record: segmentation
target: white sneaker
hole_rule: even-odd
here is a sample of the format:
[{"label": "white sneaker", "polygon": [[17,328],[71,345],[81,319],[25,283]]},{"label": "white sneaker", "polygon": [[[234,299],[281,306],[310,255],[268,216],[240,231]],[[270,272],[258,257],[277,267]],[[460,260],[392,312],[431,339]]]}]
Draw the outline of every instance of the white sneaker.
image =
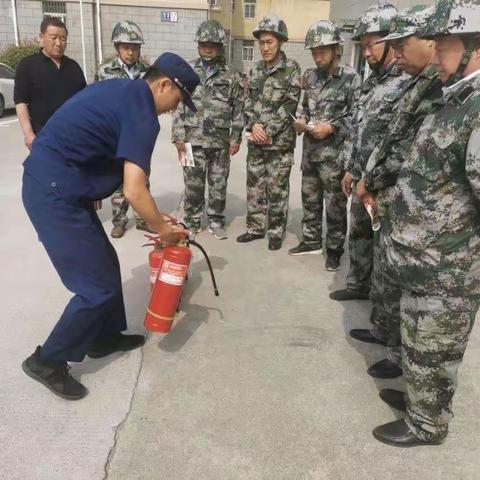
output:
[{"label": "white sneaker", "polygon": [[210,223],[208,228],[208,232],[213,235],[216,239],[221,240],[227,239],[229,237],[228,236],[225,229],[221,224],[215,223]]}]

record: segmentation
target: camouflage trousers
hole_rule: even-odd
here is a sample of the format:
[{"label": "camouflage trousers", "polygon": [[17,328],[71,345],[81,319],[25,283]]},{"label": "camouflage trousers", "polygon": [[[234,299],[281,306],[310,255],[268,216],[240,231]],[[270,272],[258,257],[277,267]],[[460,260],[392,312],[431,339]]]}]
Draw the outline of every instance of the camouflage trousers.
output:
[{"label": "camouflage trousers", "polygon": [[327,163],[319,162],[308,162],[302,168],[302,194],[303,216],[302,224],[304,243],[322,245],[322,229],[324,201],[325,199],[326,223],[327,227],[326,242],[327,251],[333,251],[342,254],[345,241],[347,226],[347,199],[341,188],[341,180],[343,172],[339,171],[338,167],[333,167]]},{"label": "camouflage trousers", "polygon": [[357,195],[353,194],[351,204],[349,234],[349,244],[350,266],[347,278],[347,288],[351,290],[355,290],[368,293],[370,289],[371,276],[373,261],[373,232],[371,224],[371,220],[363,204]]},{"label": "camouflage trousers", "polygon": [[420,246],[416,248],[398,243],[393,234],[385,237],[387,245],[386,256],[402,289],[400,305],[402,352],[402,368],[408,396],[406,421],[410,428],[419,438],[430,441],[441,440],[448,434],[448,422],[452,419],[452,399],[456,390],[458,369],[461,364],[480,303],[480,236],[472,231],[479,228],[474,225],[470,231],[466,230],[448,238],[442,246]]},{"label": "camouflage trousers", "polygon": [[442,440],[448,434],[448,423],[453,418],[452,401],[457,385],[457,373],[462,361],[479,306],[478,297],[453,296],[450,292],[436,292],[431,295],[418,295],[408,290],[401,295],[401,333],[404,351],[402,363],[404,379],[408,394],[406,422],[417,437],[429,441]]},{"label": "camouflage trousers", "polygon": [[373,266],[371,280],[370,299],[372,303],[372,308],[371,321],[372,325],[371,332],[374,337],[386,343],[386,348],[387,358],[396,365],[401,366],[402,356],[400,329],[400,308],[401,288],[392,269],[388,264],[386,252],[387,246],[387,240],[386,236],[389,235],[388,222],[387,218],[382,218],[382,226],[380,230],[374,233],[373,248]]},{"label": "camouflage trousers", "polygon": [[230,169],[230,160],[228,149],[211,149],[199,147],[194,147],[193,152],[195,167],[184,167],[183,172],[185,189],[183,206],[185,215],[184,220],[189,227],[197,229],[201,228],[205,207],[205,192],[206,182],[208,182],[208,198],[206,212],[207,210],[208,221],[217,223],[223,226],[225,222],[224,212],[226,204],[227,185]]},{"label": "camouflage trousers", "polygon": [[247,217],[246,221],[247,231],[254,234],[264,234],[266,229],[270,238],[283,238],[286,228],[288,213],[289,191],[290,184],[289,180],[291,168],[294,159],[293,152],[284,152],[253,147],[249,147],[247,158]]},{"label": "camouflage trousers", "polygon": [[[129,204],[125,197],[123,193],[123,185],[119,185],[121,186],[113,193],[111,197],[112,213],[112,224],[115,226],[123,226],[125,227],[128,222],[127,212],[129,208]],[[135,220],[138,225],[146,223],[139,215],[136,211],[132,209]],[[146,183],[148,189],[151,187],[148,179]]]}]

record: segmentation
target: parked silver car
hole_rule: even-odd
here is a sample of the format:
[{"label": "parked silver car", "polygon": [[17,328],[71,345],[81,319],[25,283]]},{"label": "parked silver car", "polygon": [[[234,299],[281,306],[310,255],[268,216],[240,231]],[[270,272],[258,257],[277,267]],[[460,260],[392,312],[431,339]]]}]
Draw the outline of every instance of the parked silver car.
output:
[{"label": "parked silver car", "polygon": [[8,66],[4,64],[0,63],[0,117],[2,117],[5,109],[11,109],[15,107],[14,100],[14,83],[15,73],[13,69]]}]

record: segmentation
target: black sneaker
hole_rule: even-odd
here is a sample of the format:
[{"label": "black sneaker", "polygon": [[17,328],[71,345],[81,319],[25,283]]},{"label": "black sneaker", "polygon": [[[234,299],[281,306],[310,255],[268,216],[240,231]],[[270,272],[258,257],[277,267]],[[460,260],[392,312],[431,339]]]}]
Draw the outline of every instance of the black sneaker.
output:
[{"label": "black sneaker", "polygon": [[340,255],[336,252],[328,252],[326,261],[325,266],[326,271],[334,272],[339,270],[340,268]]},{"label": "black sneaker", "polygon": [[71,376],[69,372],[70,368],[66,362],[62,363],[53,363],[44,361],[40,357],[41,346],[38,346],[34,353],[22,363],[22,368],[25,373],[32,378],[42,384],[53,393],[62,398],[70,400],[78,400],[84,398],[88,393],[88,389]]},{"label": "black sneaker", "polygon": [[270,238],[268,244],[268,249],[272,251],[278,250],[281,248],[282,244],[282,239],[280,238]]},{"label": "black sneaker", "polygon": [[255,234],[247,232],[237,237],[237,242],[242,243],[247,243],[256,240],[264,238],[264,234]]},{"label": "black sneaker", "polygon": [[101,358],[116,352],[121,352],[133,350],[144,345],[145,341],[145,337],[141,335],[125,335],[119,332],[106,337],[96,340],[90,347],[87,352],[87,355],[91,358]]},{"label": "black sneaker", "polygon": [[289,255],[297,256],[304,255],[317,255],[322,253],[322,247],[317,244],[308,244],[303,241],[295,247],[291,248],[288,252]]}]

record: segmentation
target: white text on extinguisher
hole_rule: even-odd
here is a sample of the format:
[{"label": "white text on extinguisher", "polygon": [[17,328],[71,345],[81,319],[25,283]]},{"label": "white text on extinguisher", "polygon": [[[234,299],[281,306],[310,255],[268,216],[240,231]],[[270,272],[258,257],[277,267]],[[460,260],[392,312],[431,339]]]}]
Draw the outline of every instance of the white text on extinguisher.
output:
[{"label": "white text on extinguisher", "polygon": [[164,260],[160,271],[159,280],[165,283],[173,285],[179,286],[183,285],[185,276],[187,272],[188,266],[186,265],[176,264],[171,262],[167,260]]}]

